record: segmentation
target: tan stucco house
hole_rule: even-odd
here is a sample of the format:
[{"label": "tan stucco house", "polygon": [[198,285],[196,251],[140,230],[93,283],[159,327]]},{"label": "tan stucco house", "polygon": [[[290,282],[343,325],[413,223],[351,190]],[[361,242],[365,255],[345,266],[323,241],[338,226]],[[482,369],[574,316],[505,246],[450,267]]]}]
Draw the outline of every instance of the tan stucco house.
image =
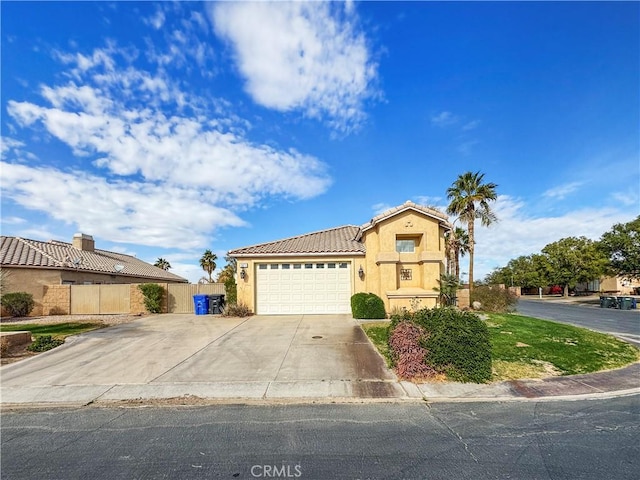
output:
[{"label": "tan stucco house", "polygon": [[44,286],[72,284],[78,285],[99,284],[129,284],[155,282],[170,283],[189,283],[186,279],[126,254],[97,249],[92,236],[79,233],[74,235],[72,243],[52,240],[46,242],[16,237],[2,236],[0,242],[0,261],[3,279],[3,293],[21,291],[32,294],[36,305],[32,314],[41,314],[43,293]]},{"label": "tan stucco house", "polygon": [[410,202],[402,205],[383,212],[361,226],[347,225],[276,241],[236,249],[229,252],[238,262],[238,300],[246,304],[257,314],[318,314],[351,313],[350,298],[354,293],[363,292],[375,293],[382,298],[388,312],[395,307],[409,307],[412,299],[419,299],[421,308],[436,306],[438,280],[445,267],[445,232],[451,229],[447,216],[440,211]]}]

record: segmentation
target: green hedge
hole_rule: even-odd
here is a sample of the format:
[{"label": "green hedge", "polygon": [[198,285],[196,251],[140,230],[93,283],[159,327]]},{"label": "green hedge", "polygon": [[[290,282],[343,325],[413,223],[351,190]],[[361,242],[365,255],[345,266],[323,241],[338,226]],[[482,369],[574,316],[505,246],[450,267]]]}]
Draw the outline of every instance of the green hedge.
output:
[{"label": "green hedge", "polygon": [[32,294],[24,292],[11,292],[13,293],[8,293],[2,296],[0,300],[1,305],[6,309],[9,314],[15,317],[21,317],[29,315],[33,309],[35,305]]},{"label": "green hedge", "polygon": [[143,293],[144,299],[144,303],[147,310],[151,313],[161,313],[162,309],[162,300],[164,295],[164,291],[163,287],[157,284],[153,283],[148,283],[146,284],[142,284],[138,286],[139,290]]},{"label": "green hedge", "polygon": [[356,293],[351,298],[351,306],[353,318],[358,319],[386,319],[386,314],[384,304],[381,298],[372,293]]},{"label": "green hedge", "polygon": [[391,328],[403,321],[410,321],[424,328],[426,332],[420,343],[427,351],[424,362],[437,372],[446,374],[449,379],[456,381],[482,383],[490,380],[492,374],[491,367],[491,347],[488,328],[484,322],[475,314],[448,307],[429,309],[422,309],[412,314],[408,313],[392,318]]}]

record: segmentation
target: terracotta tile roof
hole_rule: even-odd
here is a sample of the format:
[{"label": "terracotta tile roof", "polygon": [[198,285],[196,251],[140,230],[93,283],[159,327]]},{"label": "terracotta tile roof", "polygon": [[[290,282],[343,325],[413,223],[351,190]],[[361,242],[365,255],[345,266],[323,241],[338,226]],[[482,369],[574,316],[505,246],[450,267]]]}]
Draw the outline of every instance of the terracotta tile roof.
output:
[{"label": "terracotta tile roof", "polygon": [[2,236],[0,246],[0,265],[8,267],[28,267],[82,271],[115,274],[115,265],[120,265],[124,268],[117,274],[127,276],[143,277],[159,281],[188,282],[184,278],[149,264],[129,255],[97,249],[92,252],[80,250],[69,243],[53,240],[45,242],[15,237]]},{"label": "terracotta tile roof", "polygon": [[389,209],[374,217],[368,222],[364,224],[360,227],[360,232],[358,236],[359,241],[364,232],[372,228],[377,224],[384,220],[407,210],[414,210],[436,219],[441,223],[441,225],[447,229],[451,229],[451,225],[448,221],[448,216],[444,213],[438,210],[422,205],[417,204],[408,200],[402,205]]},{"label": "terracotta tile roof", "polygon": [[271,255],[292,255],[296,254],[305,255],[332,254],[365,254],[365,245],[355,239],[359,232],[359,227],[350,225],[334,228],[276,241],[231,250],[229,254],[233,257]]},{"label": "terracotta tile roof", "polygon": [[451,228],[447,215],[438,210],[408,201],[402,205],[388,210],[374,217],[367,223],[360,227],[351,225],[344,226],[320,231],[276,241],[254,245],[233,250],[228,253],[233,257],[252,256],[299,255],[342,254],[365,254],[366,250],[361,240],[363,232],[373,227],[378,223],[408,209],[412,209],[437,220],[447,229]]}]

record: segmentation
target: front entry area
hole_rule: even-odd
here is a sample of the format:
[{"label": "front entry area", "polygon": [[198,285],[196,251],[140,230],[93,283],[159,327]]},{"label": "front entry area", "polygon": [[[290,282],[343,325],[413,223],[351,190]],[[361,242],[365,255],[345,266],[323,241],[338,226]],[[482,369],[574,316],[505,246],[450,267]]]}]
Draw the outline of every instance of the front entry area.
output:
[{"label": "front entry area", "polygon": [[347,262],[318,262],[305,263],[256,263],[256,314],[267,314],[347,314],[351,312],[350,304],[351,292],[351,264]]}]

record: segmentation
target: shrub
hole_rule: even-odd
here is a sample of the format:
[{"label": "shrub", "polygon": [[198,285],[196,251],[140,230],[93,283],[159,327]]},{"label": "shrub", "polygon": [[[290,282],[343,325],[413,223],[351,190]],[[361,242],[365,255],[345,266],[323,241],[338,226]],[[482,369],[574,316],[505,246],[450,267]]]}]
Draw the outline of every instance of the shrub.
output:
[{"label": "shrub", "polygon": [[495,286],[476,286],[471,293],[470,302],[480,302],[481,306],[481,310],[489,312],[510,312],[515,310],[515,305],[517,301],[517,296],[506,288]]},{"label": "shrub", "polygon": [[382,319],[386,318],[386,314],[384,304],[381,298],[372,293],[356,293],[351,298],[351,306],[353,319]]},{"label": "shrub", "polygon": [[35,304],[31,294],[24,292],[14,292],[12,293],[8,293],[2,296],[0,300],[2,307],[4,307],[9,314],[15,317],[22,317],[30,314]]},{"label": "shrub", "polygon": [[237,304],[237,286],[235,280],[233,276],[229,276],[224,282],[225,288],[225,302],[229,304]]},{"label": "shrub", "polygon": [[477,315],[469,312],[462,312],[456,309],[444,307],[430,310],[426,309],[416,313],[415,320],[417,324],[424,327],[429,333],[428,337],[423,338],[423,346],[428,350],[427,363],[439,372],[444,373],[450,378],[457,381],[481,383],[487,381],[491,378],[491,349],[489,333],[487,326]]},{"label": "shrub", "polygon": [[33,352],[43,352],[54,348],[64,343],[64,340],[53,337],[50,335],[44,335],[36,337],[35,341],[30,344],[26,349]]},{"label": "shrub", "polygon": [[[401,316],[392,317],[390,327],[390,338],[394,336],[396,330],[409,322],[420,327],[424,333],[420,337],[420,346],[425,350],[424,361],[426,368],[436,373],[443,373],[449,378],[456,381],[481,383],[491,379],[491,348],[488,329],[485,323],[477,316],[469,312],[462,312],[453,308],[443,307],[432,309],[423,309],[414,313],[406,312]],[[392,358],[398,354],[392,351]]]},{"label": "shrub", "polygon": [[397,374],[402,379],[414,379],[425,378],[431,376],[435,373],[434,369],[426,364],[425,357],[428,351],[421,346],[421,339],[426,336],[425,330],[421,327],[411,322],[403,321],[397,325],[393,332],[389,337],[389,349],[391,358]]},{"label": "shrub", "polygon": [[239,303],[226,303],[222,311],[222,316],[229,317],[245,317],[253,315],[253,313],[247,305],[241,302]]},{"label": "shrub", "polygon": [[144,304],[146,309],[151,313],[161,313],[162,309],[162,302],[164,295],[164,288],[158,284],[152,283],[145,284],[138,285],[139,290],[143,293],[144,299]]}]

